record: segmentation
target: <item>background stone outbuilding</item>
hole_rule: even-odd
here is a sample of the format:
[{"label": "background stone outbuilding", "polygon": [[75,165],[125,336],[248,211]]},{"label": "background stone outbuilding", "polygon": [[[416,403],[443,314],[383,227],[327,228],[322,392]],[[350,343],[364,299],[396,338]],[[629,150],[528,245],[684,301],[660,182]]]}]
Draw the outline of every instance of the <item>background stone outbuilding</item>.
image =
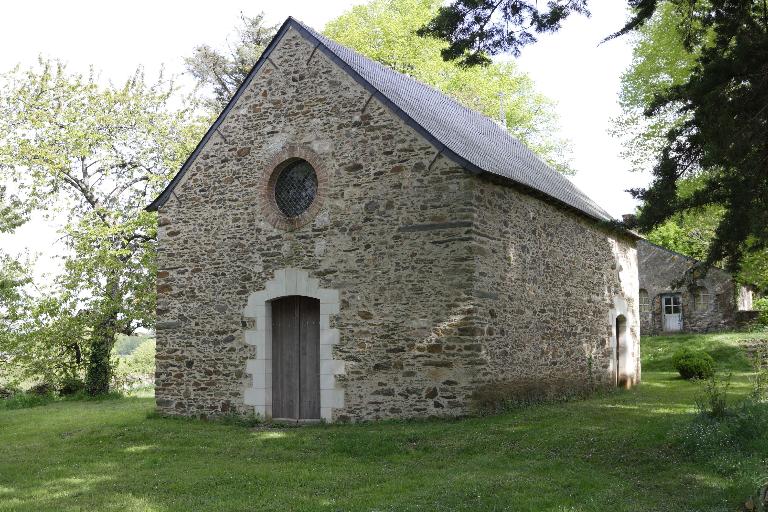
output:
[{"label": "background stone outbuilding", "polygon": [[641,332],[645,335],[680,332],[705,332],[731,329],[756,316],[748,314],[752,309],[753,292],[749,287],[738,283],[730,273],[715,266],[704,271],[702,262],[641,239],[637,244],[640,288],[639,292]]}]

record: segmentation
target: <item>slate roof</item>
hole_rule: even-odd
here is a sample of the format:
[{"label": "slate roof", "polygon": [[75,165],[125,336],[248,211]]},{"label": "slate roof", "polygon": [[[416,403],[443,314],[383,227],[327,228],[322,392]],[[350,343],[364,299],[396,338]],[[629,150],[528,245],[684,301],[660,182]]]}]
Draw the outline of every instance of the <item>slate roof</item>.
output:
[{"label": "slate roof", "polygon": [[242,93],[281,37],[290,28],[294,28],[343,68],[356,80],[448,156],[470,171],[477,173],[490,173],[510,180],[536,193],[544,194],[599,221],[613,221],[611,216],[570,182],[566,177],[551,168],[522,143],[490,119],[479,113],[465,107],[435,89],[363,56],[327,38],[300,22],[289,17],[280,29],[240,88],[176,176],[156,200],[146,208],[154,211],[168,200],[176,184]]}]

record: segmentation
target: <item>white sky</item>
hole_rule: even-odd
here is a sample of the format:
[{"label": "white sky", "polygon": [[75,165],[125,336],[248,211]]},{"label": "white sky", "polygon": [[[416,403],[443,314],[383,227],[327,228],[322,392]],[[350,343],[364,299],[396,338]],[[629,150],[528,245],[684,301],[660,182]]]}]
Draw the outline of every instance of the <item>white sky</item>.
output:
[{"label": "white sky", "polygon": [[[133,0],[129,2],[108,2],[92,0],[4,2],[0,19],[0,71],[5,71],[20,63],[23,67],[34,64],[39,55],[59,58],[68,63],[71,70],[86,71],[91,64],[100,70],[102,79],[121,82],[141,64],[150,78],[163,66],[171,73],[183,72],[182,57],[190,54],[194,46],[203,42],[221,47],[239,21],[240,11],[252,15],[264,10],[270,23],[281,23],[289,14],[320,30],[325,23],[364,0],[292,0],[243,2],[230,0],[200,1]],[[572,178],[576,185],[616,217],[634,210],[635,204],[625,189],[646,185],[649,176],[627,172],[628,166],[619,156],[621,144],[607,133],[611,118],[619,113],[617,98],[620,76],[631,60],[629,40],[625,38],[597,46],[600,40],[620,27],[626,18],[625,2],[621,0],[591,0],[592,18],[575,17],[567,20],[561,32],[541,37],[539,42],[526,48],[517,62],[535,81],[538,89],[556,102],[564,137],[572,141],[573,163],[579,174]],[[39,254],[36,273],[55,272],[59,265],[56,255],[62,252],[55,221],[47,221],[38,214],[12,236],[0,237],[0,249],[5,252]]]}]

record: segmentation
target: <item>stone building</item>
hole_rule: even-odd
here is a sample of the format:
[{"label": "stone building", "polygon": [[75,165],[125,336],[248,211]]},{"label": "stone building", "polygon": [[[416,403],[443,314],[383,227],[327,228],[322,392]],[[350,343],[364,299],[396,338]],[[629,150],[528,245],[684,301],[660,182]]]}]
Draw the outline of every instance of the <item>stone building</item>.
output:
[{"label": "stone building", "polygon": [[738,312],[752,310],[752,291],[748,287],[738,284],[730,273],[718,268],[712,268],[705,273],[700,270],[700,261],[656,245],[642,239],[637,245],[640,289],[639,294],[641,333],[646,334],[658,334],[672,332],[705,332],[732,328],[738,325]]},{"label": "stone building", "polygon": [[157,405],[162,413],[203,416],[252,412],[275,419],[340,421],[464,414],[470,410],[470,396],[481,385],[503,381],[632,384],[640,379],[636,236],[614,227],[609,215],[494,122],[462,106],[433,89],[359,55],[289,17],[230,102],[169,185],[147,209],[158,212]]}]

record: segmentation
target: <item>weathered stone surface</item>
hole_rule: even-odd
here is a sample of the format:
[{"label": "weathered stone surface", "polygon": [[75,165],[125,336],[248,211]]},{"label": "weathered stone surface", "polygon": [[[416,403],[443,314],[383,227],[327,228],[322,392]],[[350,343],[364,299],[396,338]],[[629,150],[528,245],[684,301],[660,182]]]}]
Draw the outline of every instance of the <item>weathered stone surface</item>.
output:
[{"label": "weathered stone surface", "polygon": [[[616,310],[628,317],[633,380],[639,378],[635,241],[598,228],[593,222],[512,188],[472,175],[442,154],[291,28],[270,56],[273,64],[263,66],[219,128],[224,137],[212,136],[159,214],[158,322],[180,322],[177,328],[158,330],[157,405],[164,413],[209,416],[231,411],[247,413],[254,409],[244,403],[244,389],[253,387],[246,361],[255,359],[258,340],[246,344],[245,333],[253,319],[243,317],[249,294],[261,291],[279,270],[289,268],[306,270],[319,288],[339,291],[339,310],[320,320],[339,332],[332,358],[345,364],[335,383],[343,388],[343,405],[332,412],[335,421],[468,413],[470,395],[480,384],[520,376],[564,376],[586,382],[589,359],[597,381],[609,383],[614,376],[611,341]],[[276,155],[286,155],[290,147],[312,153],[325,171],[322,206],[302,225],[286,225],[263,214]],[[249,153],[232,158],[242,148],[250,148]]]},{"label": "weathered stone surface", "polygon": [[698,262],[693,259],[644,241],[638,241],[639,286],[642,292],[647,293],[650,305],[640,312],[641,331],[645,334],[659,334],[664,331],[662,309],[662,298],[664,294],[680,293],[682,308],[682,332],[704,332],[730,329],[742,324],[739,312],[752,309],[752,292],[747,287],[737,284],[730,273],[718,268],[712,268],[703,276],[699,270],[695,278],[691,277]]}]

